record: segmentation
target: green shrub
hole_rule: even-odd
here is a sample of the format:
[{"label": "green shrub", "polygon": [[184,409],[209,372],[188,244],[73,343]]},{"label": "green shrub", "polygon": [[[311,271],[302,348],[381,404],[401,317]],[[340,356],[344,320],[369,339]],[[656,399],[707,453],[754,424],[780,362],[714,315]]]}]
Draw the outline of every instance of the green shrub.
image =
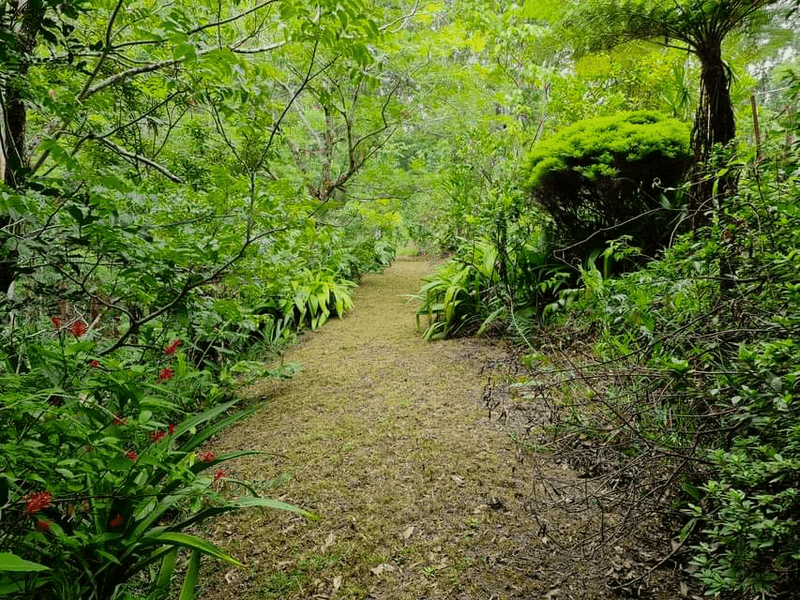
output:
[{"label": "green shrub", "polygon": [[592,248],[603,247],[607,241],[629,234],[634,244],[650,256],[669,239],[676,225],[676,213],[665,209],[669,203],[664,194],[666,190],[679,184],[688,166],[690,126],[654,112],[638,111],[577,122],[541,143],[529,154],[524,176],[526,190],[552,216],[560,243],[569,247],[566,253],[568,259],[585,257]]}]

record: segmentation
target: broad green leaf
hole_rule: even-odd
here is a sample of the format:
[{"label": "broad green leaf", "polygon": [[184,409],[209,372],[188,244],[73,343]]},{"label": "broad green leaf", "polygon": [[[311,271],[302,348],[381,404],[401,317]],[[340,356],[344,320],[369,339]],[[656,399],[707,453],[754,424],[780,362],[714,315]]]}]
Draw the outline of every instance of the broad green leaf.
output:
[{"label": "broad green leaf", "polygon": [[201,550],[195,549],[192,553],[189,566],[184,576],[184,580],[181,589],[179,600],[195,600],[196,596],[196,587],[200,566]]},{"label": "broad green leaf", "polygon": [[0,571],[27,572],[35,572],[49,570],[49,567],[24,559],[12,553],[2,552],[0,555]]},{"label": "broad green leaf", "polygon": [[196,550],[213,558],[223,560],[237,566],[244,566],[243,564],[226,554],[216,546],[198,537],[184,533],[172,532],[164,532],[149,536],[142,541],[142,545],[165,545],[185,547],[191,549]]}]

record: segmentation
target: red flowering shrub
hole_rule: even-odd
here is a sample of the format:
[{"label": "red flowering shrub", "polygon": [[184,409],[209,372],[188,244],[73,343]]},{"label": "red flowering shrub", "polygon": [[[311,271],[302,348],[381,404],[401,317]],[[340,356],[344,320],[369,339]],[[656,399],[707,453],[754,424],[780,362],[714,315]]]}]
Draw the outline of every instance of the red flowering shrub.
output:
[{"label": "red flowering shrub", "polygon": [[49,506],[52,498],[50,491],[43,491],[29,496],[27,501],[26,512],[28,516],[30,516]]},{"label": "red flowering shrub", "polygon": [[78,338],[85,334],[87,330],[87,326],[81,320],[77,320],[70,328],[70,332],[77,338]]},{"label": "red flowering shrub", "polygon": [[[11,600],[81,598],[108,600],[120,596],[120,586],[152,565],[151,556],[176,544],[219,558],[234,561],[206,541],[182,530],[220,513],[253,505],[301,511],[267,498],[225,499],[222,485],[208,485],[226,475],[217,464],[252,452],[234,452],[217,457],[212,451],[193,461],[196,452],[212,435],[254,411],[228,414],[237,401],[221,402],[212,378],[192,371],[192,364],[179,363],[182,376],[188,369],[187,386],[156,385],[176,376],[175,369],[146,363],[153,355],[141,351],[142,347],[152,348],[162,329],[140,332],[141,338],[114,349],[110,328],[99,328],[94,336],[86,336],[90,325],[81,319],[64,325],[58,317],[48,317],[58,333],[54,335],[38,320],[32,324],[27,344],[16,358],[26,369],[0,369],[0,397],[12,389],[13,408],[0,413],[0,505],[16,511],[17,523],[3,521],[0,552],[41,566],[41,570],[0,571],[0,595]],[[176,339],[163,349],[168,356],[174,355],[181,342]],[[192,414],[201,396],[207,403],[202,412]],[[183,422],[170,422],[177,415],[187,415]],[[59,335],[63,328],[73,335]]]},{"label": "red flowering shrub", "polygon": [[124,524],[125,523],[125,519],[121,514],[117,513],[115,517],[109,522],[109,526],[113,529],[118,527]]},{"label": "red flowering shrub", "polygon": [[198,458],[203,462],[208,462],[213,461],[216,457],[215,453],[211,451],[205,451],[198,454]]}]

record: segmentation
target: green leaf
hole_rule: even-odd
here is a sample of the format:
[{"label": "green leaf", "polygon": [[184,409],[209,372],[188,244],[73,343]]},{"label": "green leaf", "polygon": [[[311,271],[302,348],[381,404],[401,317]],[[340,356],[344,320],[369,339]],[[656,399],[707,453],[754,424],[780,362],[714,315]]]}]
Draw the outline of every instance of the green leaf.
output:
[{"label": "green leaf", "polygon": [[196,585],[199,571],[201,554],[200,550],[194,550],[191,557],[188,569],[185,575],[180,594],[179,600],[194,600],[196,596]]},{"label": "green leaf", "polygon": [[315,520],[319,518],[316,514],[291,504],[267,498],[255,497],[243,497],[230,503],[236,508],[262,507],[293,512]]},{"label": "green leaf", "polygon": [[4,553],[0,553],[0,571],[27,572],[35,572],[49,570],[49,567],[33,562],[24,559],[12,553],[2,552]]},{"label": "green leaf", "polygon": [[236,413],[204,429],[196,434],[186,442],[180,446],[179,451],[187,452],[193,450],[205,441],[217,433],[252,414],[260,407],[254,406]]},{"label": "green leaf", "polygon": [[169,585],[174,569],[178,551],[178,546],[171,550],[164,556],[155,586],[155,590],[165,591]]},{"label": "green leaf", "polygon": [[114,564],[119,565],[121,564],[119,559],[114,555],[102,549],[96,548],[94,551],[98,556],[104,559],[110,564]]},{"label": "green leaf", "polygon": [[177,425],[174,434],[176,438],[194,429],[199,425],[214,418],[220,414],[225,412],[236,404],[240,400],[236,399],[216,406],[185,420]]},{"label": "green leaf", "polygon": [[141,542],[144,545],[166,545],[183,547],[196,550],[213,558],[225,561],[237,566],[244,566],[243,564],[226,554],[216,546],[198,537],[184,533],[172,532],[164,532],[149,536]]}]

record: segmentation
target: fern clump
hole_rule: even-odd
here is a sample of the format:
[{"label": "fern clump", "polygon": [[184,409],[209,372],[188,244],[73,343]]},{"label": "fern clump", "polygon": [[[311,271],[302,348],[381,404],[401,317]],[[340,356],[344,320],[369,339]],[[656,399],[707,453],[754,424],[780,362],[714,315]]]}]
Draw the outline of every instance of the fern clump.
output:
[{"label": "fern clump", "polygon": [[674,227],[671,223],[677,215],[668,209],[673,203],[664,191],[679,184],[688,168],[690,156],[690,125],[651,111],[635,111],[581,121],[568,127],[541,143],[529,154],[525,170],[525,186],[532,198],[552,215],[558,236],[563,244],[573,248],[571,255],[582,257],[594,247],[602,247],[607,241],[629,234],[634,244],[650,255],[665,243]]}]

